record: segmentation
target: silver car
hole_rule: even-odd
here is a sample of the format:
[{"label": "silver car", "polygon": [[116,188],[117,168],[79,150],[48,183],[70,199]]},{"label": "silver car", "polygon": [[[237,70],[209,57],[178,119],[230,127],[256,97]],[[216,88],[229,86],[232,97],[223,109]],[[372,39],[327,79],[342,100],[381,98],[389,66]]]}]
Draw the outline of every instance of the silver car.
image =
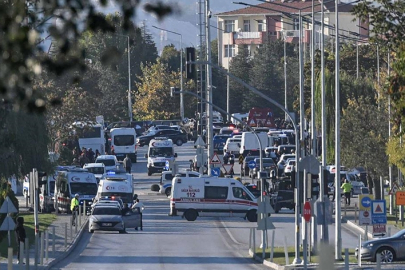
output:
[{"label": "silver car", "polygon": [[92,233],[96,230],[111,231],[119,231],[119,233],[125,233],[125,227],[124,220],[122,216],[122,210],[116,206],[99,205],[101,206],[95,206],[92,210],[91,215],[89,219],[89,232]]},{"label": "silver car", "polygon": [[[377,239],[369,241],[363,242],[360,249],[361,259],[364,260],[376,261],[376,255],[377,253],[381,254],[381,262],[392,262],[395,260],[405,260],[405,230],[402,230],[390,237]],[[357,257],[358,254],[358,246],[355,253]]]}]

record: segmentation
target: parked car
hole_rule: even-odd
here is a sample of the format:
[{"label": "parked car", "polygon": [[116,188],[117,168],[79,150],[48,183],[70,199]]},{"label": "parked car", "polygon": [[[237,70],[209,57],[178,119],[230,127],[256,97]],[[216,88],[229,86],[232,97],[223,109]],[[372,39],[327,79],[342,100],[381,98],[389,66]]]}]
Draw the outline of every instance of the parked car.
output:
[{"label": "parked car", "polygon": [[91,212],[91,215],[89,219],[89,232],[92,233],[96,230],[111,231],[119,231],[119,233],[125,233],[125,224],[122,215],[121,209],[115,205],[108,206],[104,204],[100,205],[94,207]]},{"label": "parked car", "polygon": [[364,242],[361,246],[359,251],[359,247],[356,248],[355,253],[356,257],[358,256],[358,252],[360,252],[361,258],[363,260],[369,260],[375,262],[376,260],[376,254],[380,253],[381,257],[381,262],[386,263],[390,263],[396,260],[405,260],[404,244],[405,240],[405,230],[402,230],[390,237],[376,239]]},{"label": "parked car", "polygon": [[177,146],[181,146],[182,144],[187,142],[187,134],[181,131],[177,131],[172,129],[164,129],[162,130],[158,130],[149,132],[147,135],[139,136],[137,139],[137,144],[141,147],[145,145],[149,145],[149,142],[153,139],[157,137],[165,137],[171,139]]}]

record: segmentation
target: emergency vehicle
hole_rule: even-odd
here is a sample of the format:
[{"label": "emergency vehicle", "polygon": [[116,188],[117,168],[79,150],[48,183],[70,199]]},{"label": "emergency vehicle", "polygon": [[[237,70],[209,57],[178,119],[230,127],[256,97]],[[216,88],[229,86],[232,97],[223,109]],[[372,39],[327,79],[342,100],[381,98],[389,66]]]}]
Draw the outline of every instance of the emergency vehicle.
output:
[{"label": "emergency vehicle", "polygon": [[93,173],[91,173],[84,169],[80,168],[70,168],[65,171],[58,171],[55,182],[55,203],[54,208],[58,211],[63,212],[70,213],[70,207],[71,199],[76,195],[74,194],[79,194],[79,204],[85,206],[86,208],[91,206],[93,200],[97,193],[97,181]]},{"label": "emergency vehicle", "polygon": [[165,137],[156,137],[150,141],[149,146],[148,153],[144,155],[148,160],[147,164],[147,168],[148,176],[150,176],[154,173],[161,173],[164,169],[166,165],[166,161],[169,161],[170,169],[174,163],[178,153],[174,153],[174,149],[172,140]]},{"label": "emergency vehicle", "polygon": [[162,194],[165,194],[168,198],[171,194],[172,180],[175,176],[180,177],[199,177],[202,175],[198,172],[194,172],[189,169],[184,170],[186,171],[181,171],[177,173],[174,176],[172,171],[163,171],[160,180],[160,188],[159,192]]},{"label": "emergency vehicle", "polygon": [[129,155],[129,157],[133,163],[137,163],[137,155],[136,136],[136,132],[134,128],[114,128],[110,130],[111,144],[111,149],[113,149],[115,155],[120,162],[125,159],[126,155]]},{"label": "emergency vehicle", "polygon": [[198,216],[209,216],[238,217],[247,218],[248,222],[257,222],[257,215],[258,203],[255,197],[241,182],[231,178],[203,177],[179,177],[175,176],[172,181],[172,196],[170,200],[170,215],[176,215],[180,212],[189,221],[195,221]]},{"label": "emergency vehicle", "polygon": [[110,198],[114,197],[115,198],[119,198],[124,202],[122,203],[127,203],[130,208],[133,202],[134,189],[133,187],[132,174],[128,174],[125,172],[108,172],[104,174],[100,180],[98,187],[97,194],[94,201],[97,201],[106,197]]}]

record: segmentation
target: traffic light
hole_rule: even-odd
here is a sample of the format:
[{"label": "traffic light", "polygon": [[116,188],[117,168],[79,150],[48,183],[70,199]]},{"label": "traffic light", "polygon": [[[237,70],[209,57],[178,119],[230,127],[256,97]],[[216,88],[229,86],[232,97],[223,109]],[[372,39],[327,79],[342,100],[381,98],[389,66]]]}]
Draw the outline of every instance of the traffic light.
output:
[{"label": "traffic light", "polygon": [[327,197],[329,190],[328,186],[330,174],[329,170],[324,169],[323,172],[323,185],[324,195],[326,195]]},{"label": "traffic light", "polygon": [[196,75],[196,71],[195,64],[191,64],[190,62],[194,62],[196,58],[195,57],[195,48],[193,47],[187,47],[186,50],[186,78],[190,79],[194,79]]},{"label": "traffic light", "polygon": [[38,171],[38,187],[42,187],[41,186],[46,184],[47,182],[47,178],[46,180],[47,174],[46,172]]}]

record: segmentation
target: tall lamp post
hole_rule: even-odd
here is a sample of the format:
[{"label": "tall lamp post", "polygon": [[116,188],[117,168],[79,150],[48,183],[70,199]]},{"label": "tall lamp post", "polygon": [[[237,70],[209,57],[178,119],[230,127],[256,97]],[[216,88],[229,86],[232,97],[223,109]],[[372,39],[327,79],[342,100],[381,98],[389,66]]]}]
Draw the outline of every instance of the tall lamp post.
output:
[{"label": "tall lamp post", "polygon": [[128,111],[130,122],[130,124],[133,120],[132,105],[131,81],[131,77],[130,58],[130,39],[129,35],[115,34],[112,35],[123,37],[126,37],[127,39],[128,60],[128,100]]},{"label": "tall lamp post", "polygon": [[[172,31],[154,26],[151,26],[154,28],[171,33],[180,36],[180,88],[182,92],[183,90],[183,65],[182,38],[182,34]],[[180,114],[182,121],[184,118],[184,95],[181,91],[180,96]]]}]

